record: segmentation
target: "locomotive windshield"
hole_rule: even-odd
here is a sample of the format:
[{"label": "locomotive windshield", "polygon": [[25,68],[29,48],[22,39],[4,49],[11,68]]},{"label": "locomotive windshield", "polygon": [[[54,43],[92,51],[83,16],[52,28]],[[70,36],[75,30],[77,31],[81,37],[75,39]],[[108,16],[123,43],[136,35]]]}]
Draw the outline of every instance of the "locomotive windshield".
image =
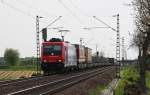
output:
[{"label": "locomotive windshield", "polygon": [[61,55],[61,46],[59,45],[45,45],[47,46],[43,46],[43,55],[52,55],[50,56],[57,55]]}]

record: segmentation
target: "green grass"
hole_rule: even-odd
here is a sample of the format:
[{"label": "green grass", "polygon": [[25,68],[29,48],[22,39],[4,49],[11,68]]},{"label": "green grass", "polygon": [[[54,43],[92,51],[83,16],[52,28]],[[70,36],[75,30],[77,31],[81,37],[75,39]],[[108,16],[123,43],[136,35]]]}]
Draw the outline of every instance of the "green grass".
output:
[{"label": "green grass", "polygon": [[28,71],[35,71],[36,70],[36,66],[5,66],[1,67],[0,65],[0,71],[25,71],[23,70]]},{"label": "green grass", "polygon": [[123,81],[121,80],[120,80],[118,85],[116,89],[115,90],[115,95],[120,95],[124,92],[123,91],[125,85]]},{"label": "green grass", "polygon": [[122,95],[124,88],[126,84],[131,85],[136,84],[136,82],[137,82],[139,78],[139,74],[137,70],[133,67],[125,67],[121,72],[121,78],[117,87],[115,90],[115,95]]},{"label": "green grass", "polygon": [[147,70],[146,75],[146,86],[148,90],[148,95],[150,95],[150,71],[148,72]]},{"label": "green grass", "polygon": [[90,90],[88,95],[99,95],[102,90],[106,89],[106,85],[101,85],[97,86],[95,89],[92,89]]},{"label": "green grass", "polygon": [[16,78],[12,77],[13,78],[8,77],[10,78],[0,78],[0,81],[9,80],[16,80]]}]

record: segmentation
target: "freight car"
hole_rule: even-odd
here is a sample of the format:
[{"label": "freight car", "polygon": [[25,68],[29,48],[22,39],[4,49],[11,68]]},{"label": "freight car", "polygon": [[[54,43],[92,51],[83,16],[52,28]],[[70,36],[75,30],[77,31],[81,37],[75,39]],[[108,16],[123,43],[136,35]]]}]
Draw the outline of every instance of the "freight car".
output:
[{"label": "freight car", "polygon": [[75,44],[77,56],[77,64],[79,65],[77,65],[79,69],[84,68],[86,67],[85,60],[85,47],[81,45]]},{"label": "freight car", "polygon": [[112,64],[115,64],[116,62],[117,61],[113,58],[108,58],[108,62]]},{"label": "freight car", "polygon": [[90,68],[90,66],[91,68],[93,64],[92,63],[92,49],[87,47],[85,47],[85,59],[86,67]]}]

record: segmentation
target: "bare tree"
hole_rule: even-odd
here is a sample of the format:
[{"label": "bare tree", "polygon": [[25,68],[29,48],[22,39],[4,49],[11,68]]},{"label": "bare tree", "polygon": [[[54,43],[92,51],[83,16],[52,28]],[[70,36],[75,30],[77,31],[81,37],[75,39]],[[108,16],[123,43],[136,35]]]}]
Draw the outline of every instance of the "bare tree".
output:
[{"label": "bare tree", "polygon": [[133,0],[133,3],[132,3],[134,7],[135,11],[135,15],[136,21],[135,19],[136,29],[134,35],[133,43],[139,48],[139,55],[140,71],[140,77],[141,85],[143,92],[146,92],[146,88],[145,73],[145,65],[147,53],[148,47],[150,43],[150,0]]}]

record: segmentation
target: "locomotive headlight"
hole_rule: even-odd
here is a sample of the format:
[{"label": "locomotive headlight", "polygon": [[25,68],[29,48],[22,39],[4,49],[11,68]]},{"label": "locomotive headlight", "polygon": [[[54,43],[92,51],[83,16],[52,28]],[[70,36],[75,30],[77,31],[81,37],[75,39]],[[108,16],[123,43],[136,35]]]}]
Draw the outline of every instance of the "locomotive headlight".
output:
[{"label": "locomotive headlight", "polygon": [[48,60],[44,60],[44,63],[48,62],[46,61]]},{"label": "locomotive headlight", "polygon": [[62,60],[58,60],[58,62],[62,62]]}]

